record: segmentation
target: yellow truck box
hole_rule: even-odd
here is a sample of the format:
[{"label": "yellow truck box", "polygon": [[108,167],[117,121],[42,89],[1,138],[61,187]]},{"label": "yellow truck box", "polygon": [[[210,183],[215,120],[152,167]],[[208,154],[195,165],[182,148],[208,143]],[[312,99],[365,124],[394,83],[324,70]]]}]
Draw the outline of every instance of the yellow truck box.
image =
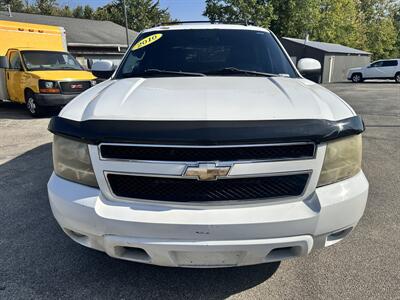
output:
[{"label": "yellow truck box", "polygon": [[73,56],[67,52],[65,30],[61,27],[17,22],[5,21],[0,21],[0,100],[8,100],[26,105],[29,112],[34,116],[40,116],[49,108],[62,106],[66,104],[76,96],[96,83],[94,76],[83,68]]}]

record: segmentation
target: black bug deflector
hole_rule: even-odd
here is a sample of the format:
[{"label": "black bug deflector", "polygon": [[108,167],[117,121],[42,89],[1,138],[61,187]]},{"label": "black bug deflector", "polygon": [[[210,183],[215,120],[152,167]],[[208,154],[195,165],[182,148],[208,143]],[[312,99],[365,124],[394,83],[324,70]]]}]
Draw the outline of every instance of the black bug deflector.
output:
[{"label": "black bug deflector", "polygon": [[366,129],[360,116],[356,116],[341,120],[335,121],[320,119],[278,120],[232,121],[140,121],[118,120],[99,120],[75,121],[56,116],[52,118],[48,128],[50,132],[91,144],[99,144],[103,142],[112,143],[191,145],[233,145],[298,142],[312,142],[319,143],[343,137],[361,133]]}]

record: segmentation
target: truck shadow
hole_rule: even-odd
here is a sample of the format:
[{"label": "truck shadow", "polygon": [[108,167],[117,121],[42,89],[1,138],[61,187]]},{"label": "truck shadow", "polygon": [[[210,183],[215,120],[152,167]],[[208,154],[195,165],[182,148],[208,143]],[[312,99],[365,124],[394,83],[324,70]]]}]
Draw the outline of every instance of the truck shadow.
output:
[{"label": "truck shadow", "polygon": [[48,202],[46,184],[52,172],[51,151],[51,142],[38,147],[0,165],[0,223],[1,233],[0,240],[1,244],[0,259],[2,272],[0,272],[0,298],[82,298],[86,297],[106,299],[111,298],[155,298],[170,299],[189,298],[196,299],[201,298],[222,299],[253,287],[269,279],[278,269],[279,263],[268,264],[248,267],[221,269],[193,269],[165,268],[122,261],[111,258],[103,253],[88,249],[73,242],[59,228],[52,215]]},{"label": "truck shadow", "polygon": [[[0,101],[0,119],[22,120],[23,119],[33,119],[33,118],[29,113],[23,104],[21,104],[10,102],[6,102]],[[44,115],[43,118],[50,117],[54,116],[58,114],[60,110],[58,109],[53,109]]]}]

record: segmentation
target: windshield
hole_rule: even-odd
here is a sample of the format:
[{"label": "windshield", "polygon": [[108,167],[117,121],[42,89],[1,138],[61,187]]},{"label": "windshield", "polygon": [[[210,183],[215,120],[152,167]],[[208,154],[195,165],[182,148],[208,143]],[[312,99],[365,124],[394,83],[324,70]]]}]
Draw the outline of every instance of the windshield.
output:
[{"label": "windshield", "polygon": [[82,66],[81,66],[71,54],[63,52],[41,51],[23,51],[22,56],[26,67],[28,71],[47,70],[83,70]]},{"label": "windshield", "polygon": [[272,35],[268,32],[251,30],[203,29],[196,29],[192,30],[151,31],[140,35],[121,65],[115,78],[140,77],[201,76],[275,76],[298,77],[298,76],[288,59]]}]

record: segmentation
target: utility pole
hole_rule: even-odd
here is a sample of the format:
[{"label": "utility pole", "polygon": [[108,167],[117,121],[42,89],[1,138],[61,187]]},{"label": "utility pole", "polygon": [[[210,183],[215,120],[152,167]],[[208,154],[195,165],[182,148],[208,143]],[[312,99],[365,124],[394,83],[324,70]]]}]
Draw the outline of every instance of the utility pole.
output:
[{"label": "utility pole", "polygon": [[9,14],[10,19],[12,17],[11,6],[9,3],[7,6]]},{"label": "utility pole", "polygon": [[126,0],[123,0],[124,10],[125,23],[126,37],[127,49],[129,46],[129,37],[128,24],[127,11]]}]

